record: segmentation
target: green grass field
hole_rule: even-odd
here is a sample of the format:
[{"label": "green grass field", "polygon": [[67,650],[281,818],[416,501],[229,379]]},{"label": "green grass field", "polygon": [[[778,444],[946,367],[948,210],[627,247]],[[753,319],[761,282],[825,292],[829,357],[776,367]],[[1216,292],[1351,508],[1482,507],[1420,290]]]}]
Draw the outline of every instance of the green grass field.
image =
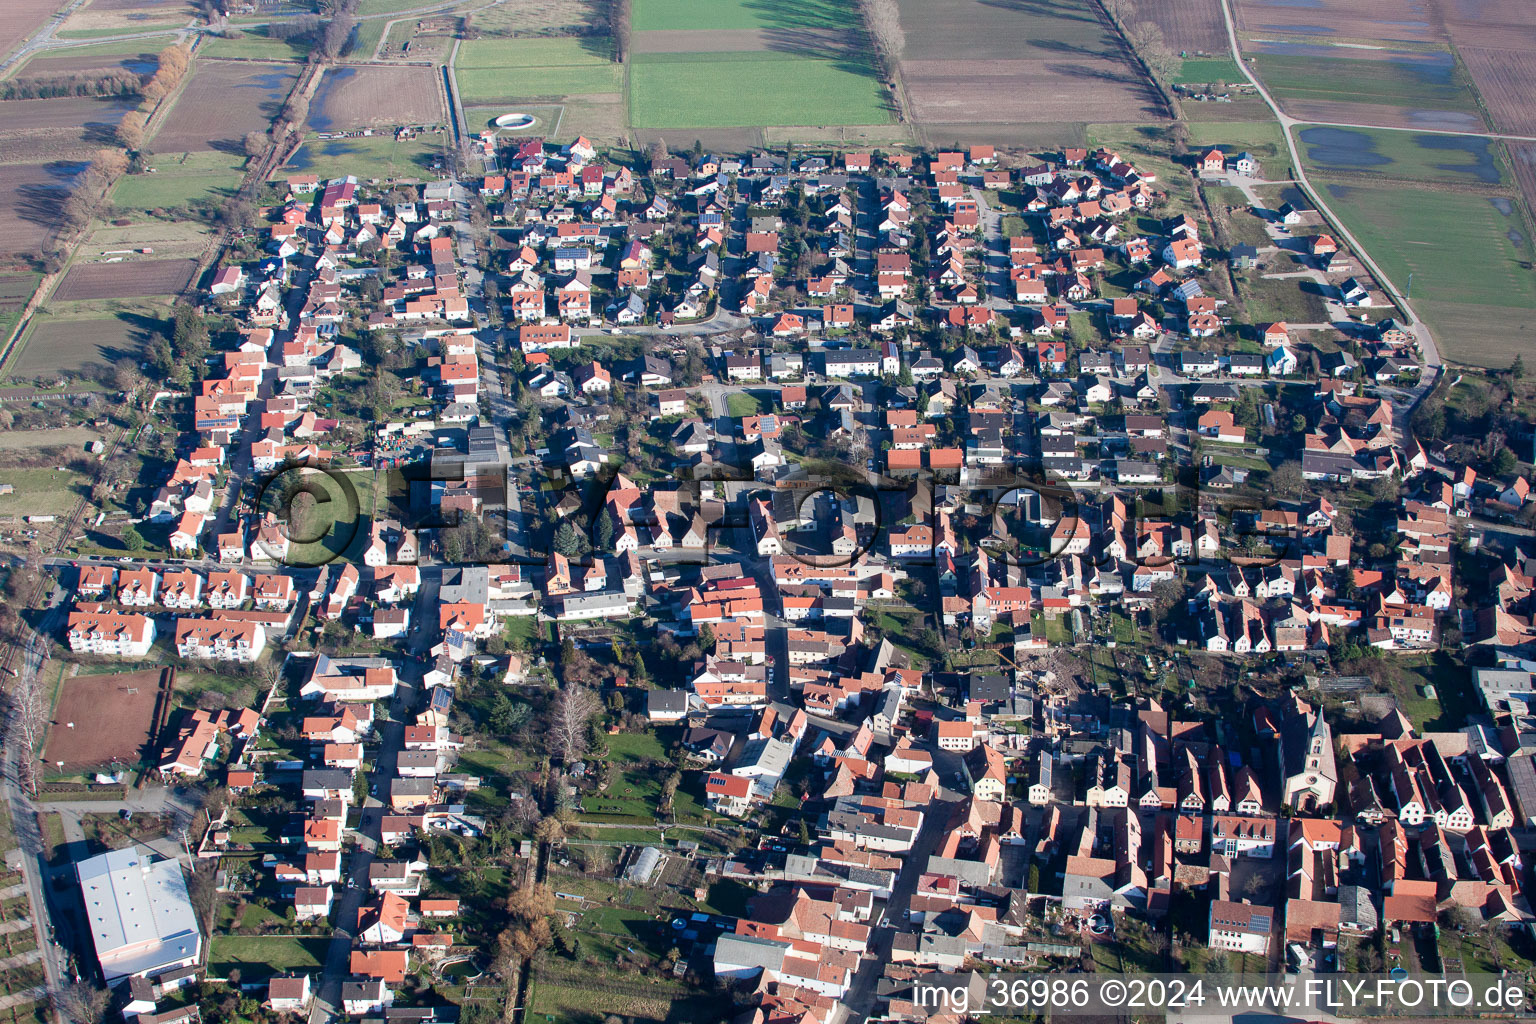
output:
[{"label": "green grass field", "polygon": [[1518,199],[1407,187],[1385,187],[1329,182],[1323,185],[1328,204],[1400,289],[1408,290],[1410,273],[1413,277],[1409,298],[1434,329],[1446,358],[1478,365],[1507,366],[1514,355],[1536,340],[1536,281],[1526,267],[1533,256]]},{"label": "green grass field", "polygon": [[1279,101],[1299,100],[1362,103],[1478,113],[1478,107],[1471,83],[1458,64],[1442,74],[1433,69],[1400,64],[1392,61],[1257,54],[1252,57],[1251,65]]},{"label": "green grass field", "polygon": [[358,59],[371,59],[383,35],[388,19],[373,19],[358,23],[348,43],[346,56]]},{"label": "green grass field", "polygon": [[762,403],[750,393],[730,393],[726,397],[726,405],[728,414],[733,418],[740,418],[759,414],[766,411]]},{"label": "green grass field", "polygon": [[1190,122],[1186,126],[1190,146],[1202,149],[1213,146],[1222,147],[1224,152],[1238,153],[1246,149],[1263,162],[1282,155],[1284,143],[1279,124],[1271,120],[1253,122]]},{"label": "green grass field", "polygon": [[156,154],[150,162],[155,172],[123,176],[112,193],[113,204],[130,210],[143,210],[192,204],[216,203],[234,194],[244,175],[245,158],[218,151],[184,154]]},{"label": "green grass field", "polygon": [[637,32],[652,30],[767,29],[821,28],[836,29],[858,24],[859,14],[851,0],[805,0],[801,2],[777,4],[763,3],[756,0],[714,0],[704,5],[691,0],[634,0],[632,29]]},{"label": "green grass field", "polygon": [[1179,72],[1173,76],[1172,81],[1176,84],[1238,83],[1246,80],[1236,63],[1229,58],[1194,58],[1182,60]]},{"label": "green grass field", "polygon": [[1362,129],[1344,129],[1318,126],[1296,128],[1298,148],[1309,172],[1317,173],[1376,176],[1417,181],[1493,185],[1508,183],[1509,177],[1502,145],[1487,139],[1401,131]]},{"label": "green grass field", "polygon": [[555,38],[510,39],[506,38],[485,38],[463,42],[455,62],[455,76],[463,104],[471,105],[527,98],[618,92],[622,87],[620,67],[612,62],[607,39]]},{"label": "green grass field", "polygon": [[312,171],[322,178],[351,174],[362,180],[378,179],[429,180],[437,176],[431,168],[433,159],[442,157],[444,134],[426,133],[404,142],[396,142],[392,135],[328,140],[308,139],[286,166],[273,173],[279,179],[295,171]]},{"label": "green grass field", "polygon": [[258,978],[297,971],[307,972],[322,967],[330,942],[330,937],[244,936],[216,935],[210,940],[208,970],[212,977],[228,977],[230,971],[238,969],[244,979]]},{"label": "green grass field", "polygon": [[639,128],[660,129],[699,127],[754,127],[780,125],[886,124],[892,120],[882,88],[869,65],[775,54],[725,53],[721,54],[662,54],[636,55],[630,69],[630,121]]},{"label": "green grass field", "polygon": [[235,38],[209,37],[198,51],[202,57],[244,58],[267,61],[305,60],[311,50],[310,46],[269,38],[258,32],[246,32]]},{"label": "green grass field", "polygon": [[63,515],[71,511],[89,484],[88,478],[71,470],[61,471],[49,468],[30,469],[7,469],[0,466],[0,483],[12,484],[15,492],[0,496],[0,514],[41,515]]}]

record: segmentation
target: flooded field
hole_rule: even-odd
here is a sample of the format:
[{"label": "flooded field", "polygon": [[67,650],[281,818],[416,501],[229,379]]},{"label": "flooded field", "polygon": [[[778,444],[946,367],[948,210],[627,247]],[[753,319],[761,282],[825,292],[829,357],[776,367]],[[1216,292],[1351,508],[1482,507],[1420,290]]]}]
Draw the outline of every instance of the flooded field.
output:
[{"label": "flooded field", "polygon": [[1416,132],[1342,128],[1318,126],[1301,129],[1296,136],[1302,145],[1304,159],[1309,168],[1325,174],[1332,172],[1360,172],[1412,181],[1474,183],[1488,185],[1503,184],[1508,180],[1497,145],[1488,139]]}]

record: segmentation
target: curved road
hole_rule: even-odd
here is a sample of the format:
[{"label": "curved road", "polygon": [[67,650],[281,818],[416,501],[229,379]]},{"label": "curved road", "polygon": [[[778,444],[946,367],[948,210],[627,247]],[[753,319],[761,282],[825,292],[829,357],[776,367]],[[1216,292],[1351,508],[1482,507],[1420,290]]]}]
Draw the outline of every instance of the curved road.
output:
[{"label": "curved road", "polygon": [[[1440,372],[1443,362],[1431,332],[1413,311],[1408,300],[1376,263],[1364,246],[1351,234],[1309,181],[1291,130],[1294,125],[1306,125],[1314,123],[1293,118],[1284,113],[1265,87],[1253,74],[1243,60],[1231,11],[1231,0],[1220,0],[1232,57],[1244,75],[1269,107],[1281,127],[1297,183],[1309,194],[1316,207],[1359,257],[1364,265],[1403,312],[1418,343],[1423,360],[1431,378]],[[1342,125],[1338,127],[1369,127]]]}]

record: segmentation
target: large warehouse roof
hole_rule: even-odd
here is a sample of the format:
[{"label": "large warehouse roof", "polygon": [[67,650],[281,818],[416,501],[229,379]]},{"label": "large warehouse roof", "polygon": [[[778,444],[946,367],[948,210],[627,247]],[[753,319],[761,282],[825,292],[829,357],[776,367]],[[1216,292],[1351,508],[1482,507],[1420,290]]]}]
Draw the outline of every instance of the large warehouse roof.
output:
[{"label": "large warehouse roof", "polygon": [[77,871],[97,953],[106,978],[150,974],[199,956],[201,937],[181,867],[175,860],[153,860],[147,852],[129,848],[109,852],[78,863]]}]

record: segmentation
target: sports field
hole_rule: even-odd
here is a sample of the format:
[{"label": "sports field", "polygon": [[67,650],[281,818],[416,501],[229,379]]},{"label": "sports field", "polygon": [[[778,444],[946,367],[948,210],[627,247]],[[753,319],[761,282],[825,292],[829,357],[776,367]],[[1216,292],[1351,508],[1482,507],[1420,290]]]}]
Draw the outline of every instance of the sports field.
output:
[{"label": "sports field", "polygon": [[1433,328],[1447,358],[1475,365],[1506,367],[1517,352],[1529,352],[1536,341],[1536,281],[1526,267],[1533,255],[1519,201],[1502,196],[1399,186],[1391,187],[1324,181],[1327,202],[1400,290],[1404,291]]},{"label": "sports field", "polygon": [[630,71],[630,108],[632,124],[641,129],[799,125],[884,124],[892,120],[883,89],[869,65],[846,61],[796,58],[790,55],[751,51],[714,53],[634,54]]},{"label": "sports field", "polygon": [[465,106],[521,99],[620,92],[622,85],[621,67],[612,62],[607,38],[485,38],[462,42],[455,63],[455,76],[461,99]]},{"label": "sports field", "polygon": [[111,764],[138,765],[156,738],[151,734],[162,686],[167,684],[162,669],[121,674],[76,676],[64,681],[46,739],[45,758],[49,763],[64,762],[61,771],[70,772]]}]

